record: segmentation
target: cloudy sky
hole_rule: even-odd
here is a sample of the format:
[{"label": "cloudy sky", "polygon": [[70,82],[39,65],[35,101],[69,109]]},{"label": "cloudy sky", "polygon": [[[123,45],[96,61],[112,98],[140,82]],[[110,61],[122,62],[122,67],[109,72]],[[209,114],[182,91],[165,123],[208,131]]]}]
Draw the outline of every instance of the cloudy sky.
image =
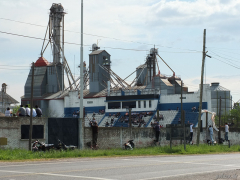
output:
[{"label": "cloudy sky", "polygon": [[[239,33],[240,27],[240,0],[120,0],[106,0],[102,1],[96,0],[84,0],[84,60],[88,63],[88,56],[91,45],[98,42],[101,49],[105,49],[111,54],[112,68],[120,77],[124,78],[129,74],[133,72],[137,66],[144,63],[149,50],[155,46],[158,49],[161,56],[192,91],[197,91],[200,82],[203,39],[203,30],[206,29],[206,45],[208,53],[212,58],[206,58],[206,71],[204,82],[208,83],[215,82],[220,82],[220,85],[230,90],[233,96],[233,101],[237,102],[240,98],[239,88],[240,84],[239,80],[240,74],[240,37]],[[5,32],[40,38],[44,38],[49,16],[49,9],[53,3],[61,3],[66,11],[65,22],[65,42],[80,43],[80,26],[81,12],[80,10],[81,0],[58,0],[58,2],[52,2],[48,0],[34,1],[36,0],[0,0],[0,83],[6,83],[8,86],[7,92],[20,102],[20,98],[24,93],[24,86],[29,72],[30,64],[36,61],[40,55],[42,40],[32,39],[2,33]],[[67,44],[65,46],[65,54],[72,71],[78,78],[79,74],[78,65],[80,61],[80,46]],[[166,65],[159,60],[161,74],[172,75],[172,73]],[[51,50],[50,48],[45,51],[44,57],[49,61],[52,62]],[[135,76],[131,76],[129,81],[133,80]]]}]

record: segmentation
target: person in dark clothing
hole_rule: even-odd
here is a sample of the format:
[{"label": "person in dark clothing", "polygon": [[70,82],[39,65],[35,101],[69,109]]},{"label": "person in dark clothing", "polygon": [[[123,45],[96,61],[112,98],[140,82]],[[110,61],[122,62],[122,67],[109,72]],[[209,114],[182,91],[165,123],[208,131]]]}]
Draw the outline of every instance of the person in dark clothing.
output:
[{"label": "person in dark clothing", "polygon": [[37,115],[37,117],[41,117],[42,115],[42,111],[36,104],[35,108]]},{"label": "person in dark clothing", "polygon": [[156,142],[159,142],[160,128],[159,122],[157,122],[157,123],[154,127],[155,132]]},{"label": "person in dark clothing", "polygon": [[97,122],[92,122],[91,124],[92,132],[92,136],[93,148],[96,148],[97,144],[98,134],[98,126]]}]

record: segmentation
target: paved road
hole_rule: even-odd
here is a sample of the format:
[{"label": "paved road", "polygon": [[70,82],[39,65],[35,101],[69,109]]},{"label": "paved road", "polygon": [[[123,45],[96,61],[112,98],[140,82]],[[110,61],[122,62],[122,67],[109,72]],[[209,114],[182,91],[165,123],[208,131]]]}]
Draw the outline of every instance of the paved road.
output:
[{"label": "paved road", "polygon": [[73,180],[77,179],[98,180],[121,180],[119,179],[128,180],[151,180],[156,179],[179,180],[190,180],[226,179],[240,179],[240,156],[239,152],[234,154],[206,155],[197,155],[165,156],[132,157],[110,158],[84,158],[72,159],[56,160],[36,162],[11,162],[13,163],[0,162],[0,180],[27,180],[32,179],[37,180],[41,180],[45,179],[50,180],[63,180],[68,179]]}]

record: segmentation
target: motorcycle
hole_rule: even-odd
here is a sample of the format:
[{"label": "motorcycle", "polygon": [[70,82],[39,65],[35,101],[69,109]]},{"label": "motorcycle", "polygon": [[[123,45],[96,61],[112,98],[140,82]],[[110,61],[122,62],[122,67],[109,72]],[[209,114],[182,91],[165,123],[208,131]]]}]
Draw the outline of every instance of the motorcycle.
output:
[{"label": "motorcycle", "polygon": [[63,143],[62,141],[58,139],[58,145],[56,147],[57,150],[72,150],[77,149],[77,146],[71,145],[68,146]]},{"label": "motorcycle", "polygon": [[133,149],[135,146],[133,142],[133,140],[130,140],[126,143],[124,143],[124,147],[126,150],[130,150],[128,149],[132,150],[133,150]]},{"label": "motorcycle", "polygon": [[37,141],[34,141],[32,147],[32,151],[49,151],[50,149],[54,149],[54,144],[46,144],[42,142],[39,141],[39,140],[35,140]]}]

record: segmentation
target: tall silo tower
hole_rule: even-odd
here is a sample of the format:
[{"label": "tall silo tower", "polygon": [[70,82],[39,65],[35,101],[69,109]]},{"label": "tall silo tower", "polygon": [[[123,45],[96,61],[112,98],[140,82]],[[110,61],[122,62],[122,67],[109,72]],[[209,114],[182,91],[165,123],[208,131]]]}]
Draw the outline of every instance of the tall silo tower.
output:
[{"label": "tall silo tower", "polygon": [[220,96],[221,98],[221,114],[223,115],[229,113],[229,112],[231,109],[231,103],[232,96],[231,98],[230,90],[227,89],[219,85],[219,82],[213,82],[215,83],[211,83],[211,88],[210,86],[211,92],[211,97],[212,111],[217,113],[217,115],[219,114],[220,104]]},{"label": "tall silo tower", "polygon": [[100,48],[95,45],[96,46],[93,46],[92,52],[93,53],[89,54],[89,89],[90,93],[96,93],[101,91],[107,88],[107,82],[110,81],[110,74],[100,67],[101,66],[103,66],[107,68],[108,69],[110,69],[110,63],[111,65],[110,56],[111,56],[107,51],[103,50],[97,50]]}]

